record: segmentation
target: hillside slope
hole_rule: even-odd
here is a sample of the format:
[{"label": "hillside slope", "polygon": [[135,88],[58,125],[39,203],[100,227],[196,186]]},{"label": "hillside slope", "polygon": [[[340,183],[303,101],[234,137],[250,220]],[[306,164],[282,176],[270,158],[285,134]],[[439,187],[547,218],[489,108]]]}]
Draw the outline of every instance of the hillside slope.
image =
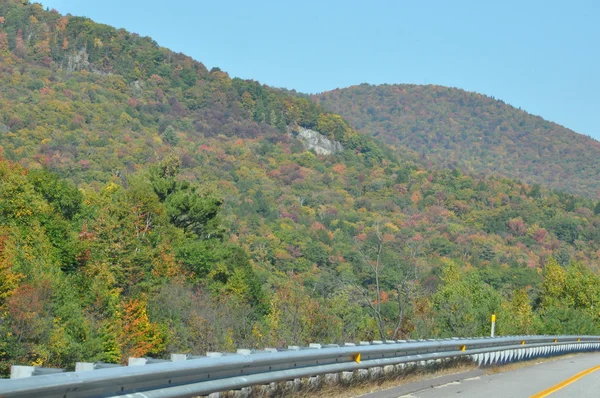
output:
[{"label": "hillside slope", "polygon": [[541,184],[551,188],[595,198],[600,188],[600,142],[515,108],[493,98],[459,89],[437,86],[401,85],[386,85],[374,86],[364,84],[336,90],[312,96],[324,107],[343,116],[359,131],[378,137],[395,146],[398,150],[409,149],[417,152],[434,165],[445,167],[458,167],[464,171],[488,175],[493,173],[531,183]]},{"label": "hillside slope", "polygon": [[177,148],[186,154],[186,160],[201,145],[200,138],[217,136],[246,138],[269,136],[273,141],[290,139],[285,130],[298,126],[317,129],[324,134],[341,142],[349,150],[360,148],[357,153],[380,158],[380,150],[369,139],[355,133],[339,116],[326,113],[306,98],[298,98],[251,81],[232,79],[217,68],[208,71],[200,62],[158,46],[152,39],[96,23],[86,18],[63,16],[54,11],[47,12],[38,4],[24,4],[20,1],[2,0],[0,4],[0,55],[3,59],[0,69],[0,142],[6,157],[35,168],[41,164],[79,181],[107,181],[112,175],[117,176],[134,171],[139,165],[155,161],[167,152]]}]

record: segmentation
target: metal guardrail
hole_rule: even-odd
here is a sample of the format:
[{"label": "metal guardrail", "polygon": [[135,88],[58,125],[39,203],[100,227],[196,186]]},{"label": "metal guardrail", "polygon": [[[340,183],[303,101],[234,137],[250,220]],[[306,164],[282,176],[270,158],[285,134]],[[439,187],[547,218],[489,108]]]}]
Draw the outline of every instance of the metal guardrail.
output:
[{"label": "metal guardrail", "polygon": [[585,351],[600,351],[600,336],[512,336],[492,338],[458,338],[439,340],[364,342],[359,344],[327,345],[312,344],[308,347],[291,347],[281,350],[269,349],[261,351],[239,350],[237,354],[223,353],[210,353],[206,356],[190,356],[174,354],[171,361],[133,358],[127,367],[104,364],[78,363],[78,371],[57,373],[62,370],[44,370],[28,367],[13,367],[12,372],[16,378],[20,370],[26,370],[25,375],[35,376],[0,381],[0,397],[42,397],[55,398],[104,397],[142,397],[146,398],[189,397],[314,376],[368,369],[403,369],[407,364],[428,365],[449,358],[469,358],[482,366],[538,357]]}]

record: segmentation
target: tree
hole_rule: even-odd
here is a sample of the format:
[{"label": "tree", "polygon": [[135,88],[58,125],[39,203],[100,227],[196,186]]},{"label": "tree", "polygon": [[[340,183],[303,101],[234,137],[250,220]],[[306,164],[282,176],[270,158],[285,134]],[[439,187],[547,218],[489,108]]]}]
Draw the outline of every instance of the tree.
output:
[{"label": "tree", "polygon": [[159,355],[165,350],[165,339],[163,334],[158,325],[151,322],[148,318],[146,306],[148,305],[144,299],[131,299],[126,301],[122,304],[123,316],[121,323],[121,330],[119,342],[121,347],[122,355],[122,359],[124,360],[130,357],[142,357],[148,355]]},{"label": "tree", "polygon": [[195,234],[202,239],[209,239],[212,237],[220,237],[221,231],[216,218],[219,212],[222,200],[215,195],[209,192],[201,194],[196,192],[195,187],[188,187],[182,186],[179,190],[168,196],[165,203],[167,214],[172,224],[187,231]]},{"label": "tree", "polygon": [[490,316],[499,310],[501,300],[498,292],[483,282],[476,271],[464,273],[454,261],[446,259],[442,272],[442,284],[433,296],[434,308],[436,312],[436,319],[440,335],[447,337],[465,337],[481,335],[487,335],[489,331],[489,322]]},{"label": "tree", "polygon": [[148,179],[161,202],[164,202],[169,195],[173,193],[177,189],[178,183],[176,176],[178,175],[181,165],[181,161],[179,157],[174,155],[169,155],[156,165],[150,166],[148,170]]},{"label": "tree", "polygon": [[406,326],[412,303],[418,293],[418,284],[416,278],[416,262],[406,266],[388,247],[396,239],[392,234],[383,232],[379,222],[375,222],[368,235],[355,237],[355,247],[359,254],[358,260],[364,282],[353,282],[354,287],[363,299],[376,325],[381,340],[396,339],[403,334],[406,334]]},{"label": "tree", "polygon": [[600,201],[598,201],[594,207],[594,214],[596,215],[600,214]]},{"label": "tree", "polygon": [[23,33],[21,28],[17,32],[15,43],[15,49],[14,51],[16,55],[22,58],[24,58],[27,54],[27,50],[23,37]]},{"label": "tree", "polygon": [[32,182],[35,189],[38,192],[59,212],[67,219],[72,219],[79,211],[81,207],[82,195],[80,191],[71,183],[46,170],[33,170],[28,173],[28,179]]},{"label": "tree", "polygon": [[542,324],[540,328],[542,333],[583,334],[587,333],[596,334],[600,328],[600,315],[595,307],[600,300],[600,277],[580,263],[573,262],[566,268],[559,265],[556,260],[550,258],[545,266],[544,279],[540,296],[540,306],[539,311]]},{"label": "tree", "polygon": [[6,32],[0,31],[0,51],[4,51],[8,50],[8,36]]},{"label": "tree", "polygon": [[341,334],[341,321],[332,315],[326,306],[323,299],[312,297],[303,284],[305,276],[288,274],[288,278],[278,287],[272,296],[268,314],[265,320],[265,330],[259,334],[266,334],[263,343],[279,346],[287,344],[300,345],[305,345],[311,342],[334,342]]},{"label": "tree", "polygon": [[347,137],[352,131],[348,125],[339,115],[333,114],[322,114],[318,116],[316,128],[319,132],[329,137],[330,139],[344,142]]},{"label": "tree", "polygon": [[171,126],[169,125],[165,130],[163,133],[162,137],[164,141],[170,145],[177,145],[179,141],[179,139],[176,134],[175,129]]},{"label": "tree", "polygon": [[15,273],[12,269],[12,258],[7,245],[9,238],[7,228],[0,228],[0,311],[4,308],[7,301],[13,293],[19,286],[19,282],[23,279],[23,274]]},{"label": "tree", "polygon": [[565,289],[567,277],[567,273],[565,269],[559,265],[557,261],[553,258],[550,258],[545,266],[544,273],[544,278],[540,297],[541,307],[543,308],[547,308],[559,306],[561,301],[565,298]]},{"label": "tree", "polygon": [[527,335],[535,333],[536,321],[529,296],[526,289],[519,289],[514,291],[510,300],[502,302],[502,308],[498,318],[498,334],[505,335]]}]

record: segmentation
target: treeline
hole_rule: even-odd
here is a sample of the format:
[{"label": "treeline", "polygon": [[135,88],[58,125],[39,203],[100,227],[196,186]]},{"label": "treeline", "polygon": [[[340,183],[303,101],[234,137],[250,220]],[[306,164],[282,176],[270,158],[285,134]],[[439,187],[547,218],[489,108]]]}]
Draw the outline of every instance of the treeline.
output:
[{"label": "treeline", "polygon": [[[322,262],[338,262],[336,267],[312,259],[320,243],[295,241],[293,269],[274,263],[279,269],[268,274],[250,258],[238,239],[224,230],[221,195],[211,186],[192,184],[180,179],[180,160],[170,156],[158,164],[128,177],[126,182],[109,182],[100,189],[76,189],[72,184],[45,170],[28,171],[8,161],[0,161],[0,365],[4,375],[14,363],[72,368],[76,361],[124,362],[130,356],[165,356],[173,352],[199,353],[245,347],[284,346],[290,344],[324,343],[386,338],[468,336],[488,334],[490,313],[498,314],[498,334],[545,333],[598,333],[600,318],[594,304],[600,297],[600,279],[590,268],[576,261],[561,266],[550,257],[543,268],[529,276],[532,286],[523,276],[496,289],[488,271],[445,257],[437,257],[441,267],[423,268],[419,263],[419,247],[424,243],[415,237],[398,248],[397,228],[390,224],[375,223],[345,241],[353,248],[337,257],[348,256],[347,260],[323,258]],[[324,226],[314,222],[310,230],[324,241],[334,239]],[[282,254],[274,254],[272,261],[281,261]]]}]

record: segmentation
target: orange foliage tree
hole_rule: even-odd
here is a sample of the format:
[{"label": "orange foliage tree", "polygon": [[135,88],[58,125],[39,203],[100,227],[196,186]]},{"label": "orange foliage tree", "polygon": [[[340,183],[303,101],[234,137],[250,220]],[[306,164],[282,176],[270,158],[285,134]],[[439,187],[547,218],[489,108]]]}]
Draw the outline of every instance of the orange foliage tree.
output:
[{"label": "orange foliage tree", "polygon": [[132,299],[125,301],[122,305],[122,313],[120,339],[120,343],[122,355],[122,359],[125,360],[130,357],[141,357],[159,353],[165,349],[165,339],[164,335],[157,324],[150,322],[147,313],[147,303],[144,297],[141,299]]}]

